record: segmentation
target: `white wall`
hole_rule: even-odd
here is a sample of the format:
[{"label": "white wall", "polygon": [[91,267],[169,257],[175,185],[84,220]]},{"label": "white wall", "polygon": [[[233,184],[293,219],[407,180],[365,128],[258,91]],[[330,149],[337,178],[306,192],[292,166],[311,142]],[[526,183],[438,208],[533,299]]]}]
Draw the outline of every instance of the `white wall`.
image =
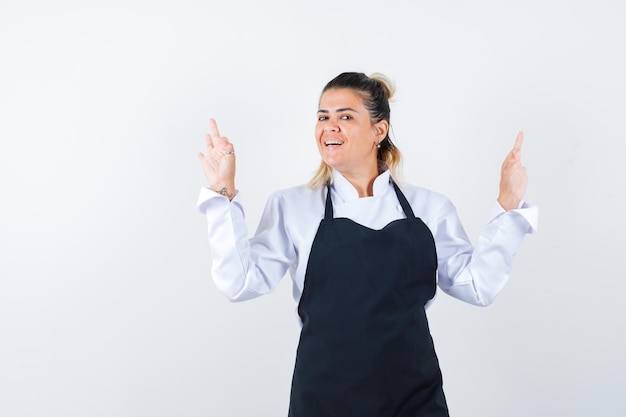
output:
[{"label": "white wall", "polygon": [[625,202],[623,168],[626,62],[624,50],[626,8],[621,1],[390,1],[170,1],[56,2],[1,0],[0,17],[0,416],[285,416],[298,331],[288,278],[274,294],[242,304],[229,304],[212,284],[204,219],[194,210],[197,194],[204,181],[195,153],[202,150],[209,117],[215,117],[238,151],[238,186],[245,197],[252,232],[270,191],[306,182],[318,163],[312,132],[318,95],[326,81],[343,71],[384,72],[396,81],[399,92],[391,110],[395,139],[406,157],[405,180],[444,192],[455,202],[469,234],[476,238],[497,193],[499,166],[519,130],[526,131],[524,162],[531,176],[527,199],[540,206],[540,234],[528,237],[517,256],[512,279],[491,308],[478,309],[441,294],[429,312],[452,416],[621,416],[626,410],[621,395],[626,382],[623,248]]}]

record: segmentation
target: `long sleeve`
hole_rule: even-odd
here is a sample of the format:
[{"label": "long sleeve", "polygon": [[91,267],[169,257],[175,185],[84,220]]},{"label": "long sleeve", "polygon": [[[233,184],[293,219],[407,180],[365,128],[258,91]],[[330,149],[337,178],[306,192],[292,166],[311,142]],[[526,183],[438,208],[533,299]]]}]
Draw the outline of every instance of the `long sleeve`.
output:
[{"label": "long sleeve", "polygon": [[273,195],[268,201],[256,234],[253,238],[248,239],[248,232],[245,222],[245,216],[239,193],[231,201],[207,189],[202,189],[197,205],[198,210],[207,217],[209,242],[213,262],[211,271],[213,279],[218,289],[231,301],[244,301],[270,292],[277,286],[289,267],[293,265],[296,259],[296,253],[284,227],[280,195]]},{"label": "long sleeve", "polygon": [[538,209],[523,202],[519,209],[506,212],[497,203],[491,219],[483,230],[476,244],[472,246],[461,224],[455,209],[451,202],[446,199],[441,208],[441,214],[435,237],[439,261],[438,284],[443,291],[454,297],[475,305],[485,306],[490,304],[508,281],[512,267],[512,260],[526,233],[536,233]]},{"label": "long sleeve", "polygon": [[[247,300],[272,291],[289,270],[293,285],[293,299],[298,304],[304,287],[307,264],[312,244],[324,212],[326,188],[312,189],[303,185],[276,192],[269,197],[255,236],[249,239],[239,192],[232,201],[208,189],[202,189],[198,202],[198,210],[205,215],[208,225],[208,234],[212,260],[212,277],[218,289],[229,299],[235,301]],[[537,221],[537,207],[522,205],[519,209],[506,212],[497,204],[493,215],[474,246],[467,237],[454,206],[445,196],[420,187],[404,185],[403,190],[416,215],[424,221],[435,238],[438,260],[438,285],[445,292],[459,299],[475,305],[488,305],[506,283],[511,272],[512,259],[526,233],[534,233]],[[348,218],[367,227],[378,230],[393,221],[404,217],[404,213],[390,182],[388,171],[379,176],[374,184],[374,197],[359,198],[351,184],[339,174],[335,174],[331,193],[336,217]]]}]

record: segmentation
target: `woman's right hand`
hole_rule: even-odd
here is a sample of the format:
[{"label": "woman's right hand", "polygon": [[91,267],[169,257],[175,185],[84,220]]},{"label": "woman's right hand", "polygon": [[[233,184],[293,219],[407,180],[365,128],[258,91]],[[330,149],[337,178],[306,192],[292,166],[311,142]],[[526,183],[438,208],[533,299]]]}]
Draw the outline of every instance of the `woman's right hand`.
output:
[{"label": "woman's right hand", "polygon": [[205,135],[206,146],[207,148],[206,155],[200,152],[198,156],[201,162],[206,178],[209,184],[210,189],[227,197],[231,200],[235,195],[235,184],[234,184],[236,165],[236,159],[233,146],[226,137],[220,136],[216,121],[210,118],[210,134]]}]

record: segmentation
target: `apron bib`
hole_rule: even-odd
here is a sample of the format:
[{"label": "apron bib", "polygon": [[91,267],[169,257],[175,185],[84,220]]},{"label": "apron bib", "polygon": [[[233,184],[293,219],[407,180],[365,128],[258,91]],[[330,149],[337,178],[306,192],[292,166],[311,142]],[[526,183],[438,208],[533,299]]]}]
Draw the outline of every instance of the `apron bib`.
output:
[{"label": "apron bib", "polygon": [[428,228],[414,213],[400,189],[392,183],[406,217],[392,222],[380,230],[373,230],[346,218],[333,218],[333,207],[329,187],[326,199],[325,217],[321,222],[313,243],[305,277],[303,293],[298,306],[298,314],[303,322],[292,383],[289,417],[427,417],[447,417],[448,413],[442,386],[442,378],[427,321],[424,305],[435,295],[437,259],[433,236]]}]

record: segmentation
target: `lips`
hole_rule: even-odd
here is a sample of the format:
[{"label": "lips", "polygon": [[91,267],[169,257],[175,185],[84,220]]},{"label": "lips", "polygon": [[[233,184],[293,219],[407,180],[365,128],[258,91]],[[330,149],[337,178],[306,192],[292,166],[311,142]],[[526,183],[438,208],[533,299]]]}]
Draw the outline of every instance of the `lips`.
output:
[{"label": "lips", "polygon": [[340,141],[330,140],[329,140],[324,142],[325,146],[339,146],[343,144],[344,143]]}]

